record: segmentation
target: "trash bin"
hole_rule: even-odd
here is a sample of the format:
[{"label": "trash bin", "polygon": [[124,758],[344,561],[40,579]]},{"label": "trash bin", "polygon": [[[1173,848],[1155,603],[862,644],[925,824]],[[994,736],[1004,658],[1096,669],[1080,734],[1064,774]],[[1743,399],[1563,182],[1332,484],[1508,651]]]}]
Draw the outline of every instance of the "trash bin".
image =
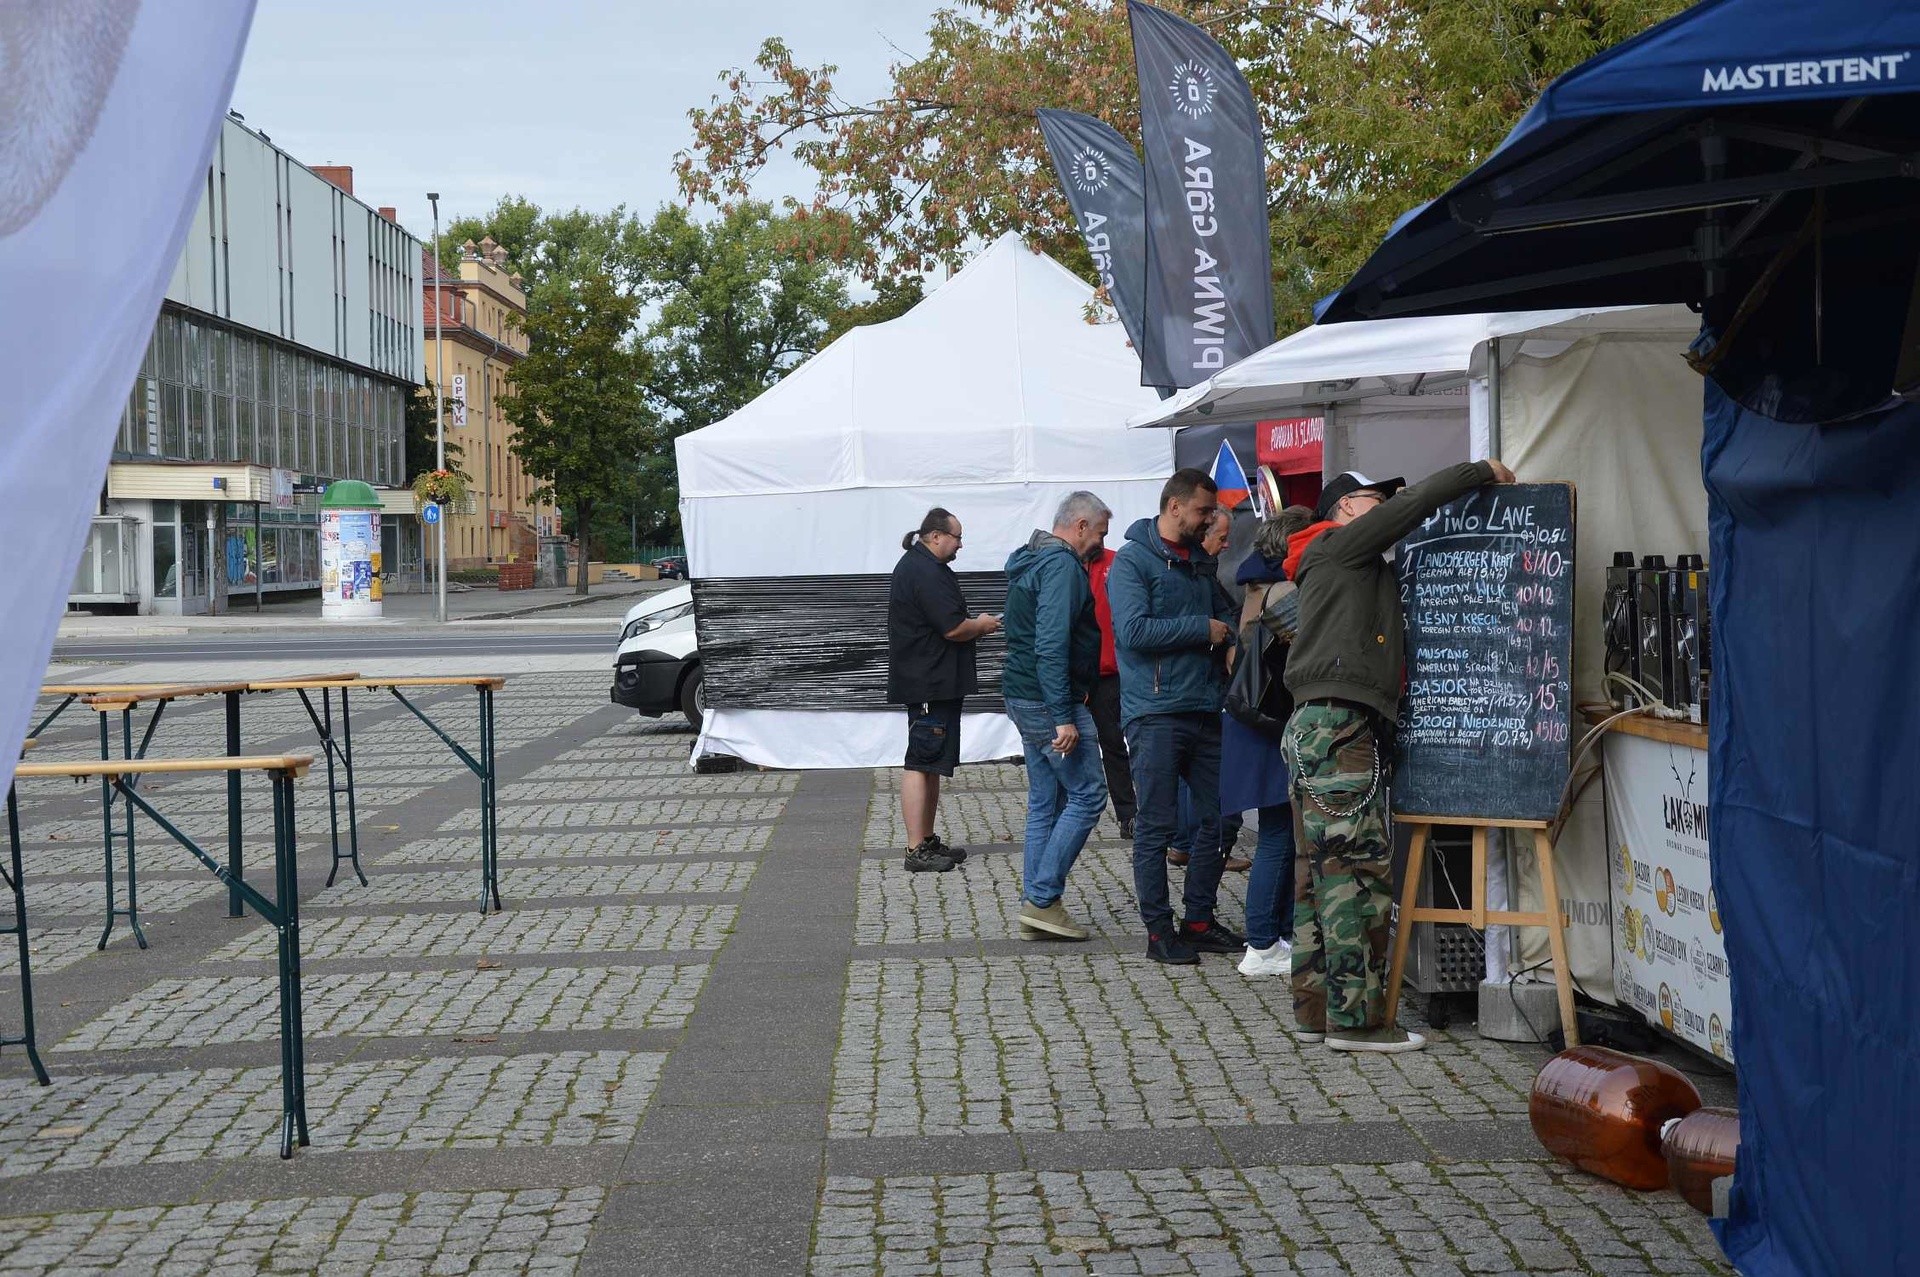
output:
[{"label": "trash bin", "polygon": [[380,579],[381,563],[381,501],[373,486],[358,480],[341,480],[330,485],[323,495],[320,513],[322,620],[375,620],[382,615]]}]

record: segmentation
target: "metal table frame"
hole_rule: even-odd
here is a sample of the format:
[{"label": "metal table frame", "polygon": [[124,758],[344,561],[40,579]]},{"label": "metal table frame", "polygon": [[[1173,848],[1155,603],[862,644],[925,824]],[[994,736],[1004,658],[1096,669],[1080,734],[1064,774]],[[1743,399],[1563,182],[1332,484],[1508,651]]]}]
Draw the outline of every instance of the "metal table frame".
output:
[{"label": "metal table frame", "polygon": [[[281,1158],[291,1158],[295,1147],[310,1143],[305,1105],[303,1019],[300,961],[297,844],[295,833],[294,782],[311,767],[311,757],[288,755],[185,760],[104,760],[100,762],[21,764],[14,774],[18,777],[99,778],[196,858],[278,932],[282,1096]],[[271,898],[237,876],[157,811],[138,791],[138,778],[149,773],[237,773],[250,770],[266,772],[272,781],[274,807],[275,883]],[[32,1016],[32,981],[16,792],[11,787],[8,796],[8,830],[12,871],[6,878],[13,895],[20,950],[20,981],[24,1026],[22,1038],[0,1040],[0,1045],[23,1044],[41,1084],[51,1084],[37,1053]]]}]

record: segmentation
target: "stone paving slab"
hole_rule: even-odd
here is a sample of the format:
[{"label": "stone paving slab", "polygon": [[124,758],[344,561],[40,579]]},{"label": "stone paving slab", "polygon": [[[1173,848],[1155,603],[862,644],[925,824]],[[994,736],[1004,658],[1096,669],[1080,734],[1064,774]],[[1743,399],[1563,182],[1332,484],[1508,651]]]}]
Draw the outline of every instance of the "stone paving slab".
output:
[{"label": "stone paving slab", "polygon": [[[551,829],[585,827],[610,828],[777,820],[785,806],[785,798],[744,797],[740,798],[590,802],[578,802],[561,805],[501,803],[498,818],[500,829]],[[479,829],[479,809],[459,812],[438,827],[444,831]]]},{"label": "stone paving slab", "polygon": [[[500,836],[500,854],[503,862],[562,859],[606,859],[641,856],[748,856],[764,852],[773,828],[771,824],[715,825],[672,828],[556,833],[507,833]],[[420,839],[395,849],[362,856],[365,861],[382,864],[473,864],[476,854],[471,833],[454,836]]]},{"label": "stone paving slab", "polygon": [[[571,1146],[631,1140],[659,1076],[664,1054],[606,1051],[500,1056],[434,1056],[408,1060],[310,1065],[307,1071],[307,1103],[312,1146],[299,1152],[303,1158],[341,1150]],[[277,1159],[280,1122],[280,1083],[278,1066],[64,1077],[50,1089],[17,1078],[0,1082],[0,1179],[97,1167],[247,1158]]]},{"label": "stone paving slab", "polygon": [[[307,1038],[358,1037],[474,1036],[519,1033],[676,1028],[683,1026],[708,971],[705,965],[652,965],[648,966],[525,968],[447,972],[311,975],[304,977],[304,1025]],[[113,1007],[55,1046],[58,1052],[196,1047],[223,1043],[277,1041],[280,1031],[278,977],[265,975],[158,980],[133,999]]]},{"label": "stone paving slab", "polygon": [[[138,886],[138,903],[141,914],[164,914],[184,909],[203,899],[225,894],[226,888],[182,849],[175,848],[174,856],[167,856],[162,848],[150,863],[176,868],[202,868],[196,877],[159,877],[142,872]],[[31,920],[49,920],[57,917],[96,916],[104,923],[106,908],[106,891],[103,878],[87,881],[41,881],[29,875],[26,886],[27,906]],[[116,873],[115,894],[116,907],[125,908],[127,899],[124,877]],[[126,924],[124,917],[115,923],[116,930]]]},{"label": "stone paving slab", "polygon": [[[896,859],[869,858],[861,864],[855,931],[857,944],[923,944],[967,940],[1017,940],[1022,860],[1020,854],[981,854],[951,873],[910,873]],[[1133,942],[1144,937],[1135,902],[1131,847],[1111,842],[1105,845],[1089,843],[1069,875],[1063,900],[1071,917],[1096,935]],[[1244,927],[1246,874],[1223,874],[1217,904],[1218,916],[1239,931]],[[1170,889],[1177,908],[1184,872],[1169,866]]]},{"label": "stone paving slab", "polygon": [[500,787],[501,804],[548,803],[566,801],[600,801],[627,798],[659,798],[669,796],[748,795],[791,794],[799,778],[794,773],[744,773],[713,775],[682,774],[670,777],[558,779],[514,782]]},{"label": "stone paving slab", "polygon": [[[303,967],[333,959],[416,958],[473,955],[591,953],[715,949],[725,941],[737,913],[733,905],[621,906],[525,909],[487,915],[456,913],[429,915],[404,914],[316,918],[303,924],[301,940]],[[277,932],[266,926],[212,954],[208,961],[273,961],[277,951]]]},{"label": "stone paving slab", "polygon": [[851,966],[836,1060],[830,1130],[833,1136],[954,1135],[1025,1130],[1093,1130],[1235,1124],[1319,1123],[1382,1118],[1480,1119],[1525,1114],[1527,1089],[1544,1054],[1530,1058],[1471,1033],[1437,1033],[1426,1052],[1356,1059],[1299,1042],[1292,1036],[1290,991],[1286,981],[1242,978],[1225,959],[1197,968],[1164,968],[1130,957],[1050,949],[1033,957],[857,961]]},{"label": "stone paving slab", "polygon": [[[104,919],[88,925],[73,927],[46,927],[30,926],[30,960],[34,974],[50,974],[64,969],[96,953]],[[18,942],[9,936],[0,938],[0,971],[12,971],[18,968]],[[109,947],[132,943],[131,931],[122,923],[117,924],[109,940]]]},{"label": "stone paving slab", "polygon": [[1545,1162],[1433,1165],[1414,1163],[1303,1168],[1105,1170],[870,1179],[829,1178],[816,1223],[811,1273],[1318,1274],[1442,1275],[1538,1273],[1606,1274],[1610,1277],[1728,1273],[1701,1218],[1672,1194],[1636,1194]]},{"label": "stone paving slab", "polygon": [[600,1187],[474,1193],[446,1192],[258,1200],[9,1218],[0,1218],[0,1271],[11,1277],[133,1277],[209,1273],[322,1273],[334,1277],[370,1277],[374,1274],[570,1273],[606,1195]]},{"label": "stone paving slab", "polygon": [[[942,794],[938,824],[942,836],[952,844],[1017,843],[1023,841],[1026,817],[1026,790],[1023,778],[1018,789],[983,786]],[[876,789],[869,802],[868,821],[862,844],[869,849],[892,849],[905,847],[905,833],[897,790]],[[1110,805],[1104,811],[1092,837],[1099,840],[1118,841],[1119,830]]]},{"label": "stone paving slab", "polygon": [[[517,901],[545,898],[739,891],[752,876],[755,866],[750,860],[540,867],[508,867],[500,872],[500,892]],[[477,898],[478,872],[449,872],[435,873],[384,873],[372,877],[365,888],[349,878],[308,901],[315,907],[467,900]]]}]

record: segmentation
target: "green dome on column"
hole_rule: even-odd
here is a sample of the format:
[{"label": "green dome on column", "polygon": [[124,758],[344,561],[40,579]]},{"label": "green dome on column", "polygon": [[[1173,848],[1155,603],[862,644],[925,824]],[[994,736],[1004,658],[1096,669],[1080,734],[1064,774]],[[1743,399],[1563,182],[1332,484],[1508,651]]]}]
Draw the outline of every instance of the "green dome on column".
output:
[{"label": "green dome on column", "polygon": [[329,485],[324,494],[321,503],[322,508],[362,508],[381,509],[382,503],[380,495],[370,484],[359,480],[340,480]]}]

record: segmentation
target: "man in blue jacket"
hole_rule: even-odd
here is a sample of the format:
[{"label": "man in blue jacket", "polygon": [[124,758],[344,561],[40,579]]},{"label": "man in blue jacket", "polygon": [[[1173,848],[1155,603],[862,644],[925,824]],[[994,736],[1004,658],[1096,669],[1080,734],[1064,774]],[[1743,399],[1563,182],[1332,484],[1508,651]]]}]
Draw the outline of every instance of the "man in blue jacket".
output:
[{"label": "man in blue jacket", "polygon": [[1101,638],[1087,571],[1087,558],[1098,554],[1110,525],[1111,510],[1090,491],[1071,493],[1056,510],[1051,531],[1038,531],[1007,560],[1008,591],[1004,622],[1007,648],[1001,687],[1007,710],[1021,737],[1029,787],[1019,928],[1021,939],[1086,940],[1087,932],[1071,921],[1061,900],[1067,875],[1104,809],[1107,795],[1095,724],[1087,701],[1099,673]]},{"label": "man in blue jacket", "polygon": [[[1167,964],[1196,965],[1199,951],[1238,955],[1245,941],[1213,917],[1224,860],[1219,835],[1220,716],[1225,679],[1224,653],[1233,641],[1233,607],[1215,584],[1217,561],[1199,543],[1218,506],[1217,486],[1204,472],[1189,468],[1176,471],[1163,488],[1158,518],[1134,522],[1110,571],[1108,584],[1122,688],[1122,709],[1136,795],[1134,871],[1138,907],[1148,934],[1148,957]],[[1179,783],[1184,780],[1192,793],[1198,830],[1185,877],[1184,919],[1176,926],[1171,909],[1164,854],[1174,834]]]}]

